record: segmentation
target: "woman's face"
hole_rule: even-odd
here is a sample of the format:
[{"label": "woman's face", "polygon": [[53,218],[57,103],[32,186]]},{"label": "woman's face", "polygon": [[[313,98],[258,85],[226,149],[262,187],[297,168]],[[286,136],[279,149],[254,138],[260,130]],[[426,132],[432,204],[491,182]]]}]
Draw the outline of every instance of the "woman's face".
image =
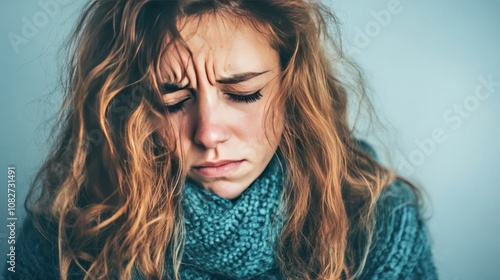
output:
[{"label": "woman's face", "polygon": [[[270,108],[269,100],[278,93],[280,85],[279,79],[280,67],[278,53],[270,47],[262,35],[250,27],[241,25],[237,26],[229,20],[223,20],[219,17],[206,16],[199,20],[185,20],[180,33],[191,53],[178,45],[170,48],[163,62],[164,93],[163,99],[174,128],[173,135],[168,137],[175,137],[178,151],[183,151],[188,178],[221,197],[231,199],[238,197],[263,171],[275,153],[280,139],[283,127],[283,108]],[[274,118],[265,118],[265,113],[269,111]],[[266,119],[274,119],[274,123],[266,123]]]}]

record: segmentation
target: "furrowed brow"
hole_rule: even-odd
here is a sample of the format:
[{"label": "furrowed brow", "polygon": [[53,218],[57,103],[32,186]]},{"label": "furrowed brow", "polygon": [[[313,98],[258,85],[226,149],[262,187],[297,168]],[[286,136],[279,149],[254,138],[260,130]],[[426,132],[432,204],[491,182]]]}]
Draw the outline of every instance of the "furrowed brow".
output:
[{"label": "furrowed brow", "polygon": [[246,81],[263,74],[268,72],[271,70],[266,70],[268,71],[258,72],[249,72],[236,74],[232,76],[219,79],[216,80],[217,83],[224,84],[237,84]]}]

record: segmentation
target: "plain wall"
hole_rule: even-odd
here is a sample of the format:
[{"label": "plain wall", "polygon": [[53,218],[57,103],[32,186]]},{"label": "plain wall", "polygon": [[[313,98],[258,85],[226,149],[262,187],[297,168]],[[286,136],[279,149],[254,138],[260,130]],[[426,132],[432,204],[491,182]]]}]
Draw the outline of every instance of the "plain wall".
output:
[{"label": "plain wall", "polygon": [[[364,69],[373,91],[374,104],[389,129],[367,138],[379,138],[389,148],[393,159],[385,158],[386,163],[392,163],[402,174],[425,187],[431,198],[432,214],[429,224],[434,244],[434,253],[441,279],[499,279],[500,239],[500,206],[498,202],[500,175],[500,125],[500,16],[500,1],[475,1],[343,0],[327,3],[334,7],[342,23],[344,49],[357,60]],[[0,169],[2,181],[0,191],[0,224],[7,224],[7,166],[16,166],[16,208],[19,219],[23,214],[22,205],[29,185],[47,150],[45,139],[50,131],[51,118],[60,105],[60,94],[56,89],[58,74],[57,62],[60,58],[57,51],[72,26],[84,1],[59,0],[21,1],[0,1],[0,43],[1,53],[0,92],[1,96],[0,109]],[[5,225],[0,225],[1,259],[6,257],[8,231]],[[18,45],[12,44],[10,37],[18,35],[25,39]],[[27,22],[35,23],[35,30],[29,30]],[[54,3],[47,11],[42,3]]]}]

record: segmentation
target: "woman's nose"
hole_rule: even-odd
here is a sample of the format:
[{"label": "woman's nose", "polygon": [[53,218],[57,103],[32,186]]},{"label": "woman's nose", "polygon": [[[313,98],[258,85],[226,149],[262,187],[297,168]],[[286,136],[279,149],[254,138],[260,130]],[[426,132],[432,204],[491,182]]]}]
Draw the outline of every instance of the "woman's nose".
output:
[{"label": "woman's nose", "polygon": [[198,100],[198,113],[196,121],[194,137],[194,142],[199,145],[207,149],[214,149],[220,144],[228,140],[230,136],[230,131],[227,125],[227,121],[231,118],[224,110],[223,100],[220,100],[216,93],[208,98],[206,97],[200,97]]}]

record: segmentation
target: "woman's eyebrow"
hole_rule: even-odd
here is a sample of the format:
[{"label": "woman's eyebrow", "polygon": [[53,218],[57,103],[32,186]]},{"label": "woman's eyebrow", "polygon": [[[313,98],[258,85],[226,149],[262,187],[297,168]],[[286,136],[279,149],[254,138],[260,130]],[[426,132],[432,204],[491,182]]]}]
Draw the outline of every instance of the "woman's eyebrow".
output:
[{"label": "woman's eyebrow", "polygon": [[178,91],[186,89],[188,89],[188,86],[190,85],[183,86],[177,85],[179,84],[171,83],[163,83],[162,85],[161,83],[161,88],[164,94],[172,93]]},{"label": "woman's eyebrow", "polygon": [[[216,80],[217,83],[224,84],[237,84],[251,79],[258,76],[266,73],[270,71],[271,70],[265,70],[267,71],[259,72],[248,72],[235,74],[229,77],[227,77]],[[162,83],[161,88],[164,94],[167,94],[186,89],[189,89],[189,85],[181,86],[179,84],[173,83]]]},{"label": "woman's eyebrow", "polygon": [[221,78],[222,79],[217,79],[216,82],[222,84],[235,84],[249,80],[257,76],[261,75],[270,71],[271,70],[266,70],[268,71],[258,72],[250,72],[235,74],[229,77]]}]

